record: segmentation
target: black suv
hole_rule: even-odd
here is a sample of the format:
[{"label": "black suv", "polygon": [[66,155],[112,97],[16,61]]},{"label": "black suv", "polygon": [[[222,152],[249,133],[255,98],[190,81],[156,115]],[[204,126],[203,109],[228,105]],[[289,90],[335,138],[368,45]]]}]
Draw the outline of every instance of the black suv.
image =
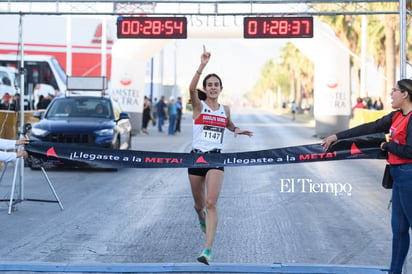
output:
[{"label": "black suv", "polygon": [[131,149],[131,125],[128,113],[122,112],[118,103],[108,96],[68,96],[54,98],[47,108],[44,114],[36,111],[35,115],[40,121],[32,125],[30,139],[34,141],[40,141],[64,143],[71,143],[117,149]]}]

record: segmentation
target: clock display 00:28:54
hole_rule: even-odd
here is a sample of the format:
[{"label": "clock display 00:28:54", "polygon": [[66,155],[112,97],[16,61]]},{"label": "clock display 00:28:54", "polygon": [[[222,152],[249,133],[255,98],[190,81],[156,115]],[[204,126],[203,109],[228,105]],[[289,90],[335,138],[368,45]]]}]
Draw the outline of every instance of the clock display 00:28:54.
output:
[{"label": "clock display 00:28:54", "polygon": [[244,38],[313,38],[313,17],[244,17]]},{"label": "clock display 00:28:54", "polygon": [[183,39],[187,38],[187,22],[186,17],[117,17],[117,38],[158,38]]}]

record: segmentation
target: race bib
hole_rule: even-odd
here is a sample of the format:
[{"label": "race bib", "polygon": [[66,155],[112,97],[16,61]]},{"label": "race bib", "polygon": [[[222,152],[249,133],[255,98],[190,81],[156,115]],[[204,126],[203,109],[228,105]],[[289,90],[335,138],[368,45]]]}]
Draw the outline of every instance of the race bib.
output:
[{"label": "race bib", "polygon": [[221,144],[223,141],[223,136],[224,128],[208,126],[204,126],[203,129],[202,136],[202,140],[207,141],[212,143],[216,143]]}]

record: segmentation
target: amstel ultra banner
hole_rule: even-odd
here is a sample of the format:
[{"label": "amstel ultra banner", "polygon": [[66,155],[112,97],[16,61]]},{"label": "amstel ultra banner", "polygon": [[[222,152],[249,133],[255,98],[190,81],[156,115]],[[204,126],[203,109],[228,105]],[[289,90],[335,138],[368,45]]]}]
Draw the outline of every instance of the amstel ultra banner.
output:
[{"label": "amstel ultra banner", "polygon": [[338,160],[357,159],[386,159],[386,155],[379,149],[380,145],[385,139],[383,134],[369,135],[354,139],[340,140],[334,143],[328,151],[324,150],[320,143],[255,151],[228,153],[181,153],[106,149],[84,146],[42,142],[31,142],[26,147],[33,165],[46,168],[58,167],[69,168],[177,168],[222,166],[229,167],[237,166],[270,165]]}]

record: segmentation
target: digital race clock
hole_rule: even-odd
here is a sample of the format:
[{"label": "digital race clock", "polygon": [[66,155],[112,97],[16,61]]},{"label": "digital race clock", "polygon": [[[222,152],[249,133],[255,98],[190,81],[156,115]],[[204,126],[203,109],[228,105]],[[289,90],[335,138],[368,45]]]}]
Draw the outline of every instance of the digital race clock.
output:
[{"label": "digital race clock", "polygon": [[313,38],[313,17],[244,17],[244,38]]},{"label": "digital race clock", "polygon": [[187,22],[186,17],[117,17],[117,38],[152,38],[168,39],[166,38],[175,39],[183,39],[187,38]]}]

